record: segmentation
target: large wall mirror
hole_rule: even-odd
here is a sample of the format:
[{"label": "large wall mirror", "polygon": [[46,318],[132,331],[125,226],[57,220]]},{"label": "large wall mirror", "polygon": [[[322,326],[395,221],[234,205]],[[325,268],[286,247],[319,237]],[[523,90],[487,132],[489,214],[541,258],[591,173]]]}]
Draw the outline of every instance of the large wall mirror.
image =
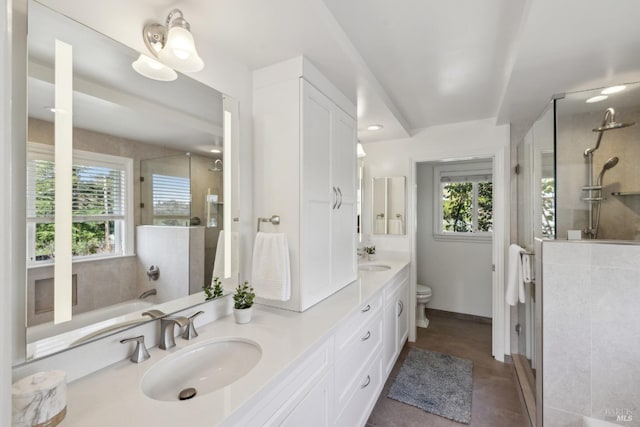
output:
[{"label": "large wall mirror", "polygon": [[215,90],[181,74],[173,81],[154,81],[135,72],[132,66],[139,53],[34,1],[28,1],[28,77],[27,206],[26,361],[42,357],[204,301],[203,286],[217,276],[228,283],[227,290],[237,284],[238,256],[236,223],[237,189],[237,103]]},{"label": "large wall mirror", "polygon": [[406,177],[380,177],[372,179],[372,234],[406,235]]}]

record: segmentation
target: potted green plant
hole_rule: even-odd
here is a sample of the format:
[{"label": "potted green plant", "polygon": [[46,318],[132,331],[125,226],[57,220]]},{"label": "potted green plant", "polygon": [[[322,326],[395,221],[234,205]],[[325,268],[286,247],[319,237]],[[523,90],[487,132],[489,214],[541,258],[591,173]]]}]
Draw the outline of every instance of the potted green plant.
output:
[{"label": "potted green plant", "polygon": [[368,256],[368,260],[371,261],[375,260],[376,249],[374,245],[369,245],[364,247],[364,251],[366,252]]},{"label": "potted green plant", "polygon": [[255,295],[253,287],[250,287],[247,281],[246,281],[237,287],[233,296],[234,304],[234,316],[237,323],[242,324],[247,323],[251,320],[252,308],[254,303]]},{"label": "potted green plant", "polygon": [[214,277],[211,283],[202,287],[205,293],[205,301],[206,301],[220,297],[223,295],[224,291],[222,284],[218,277]]}]

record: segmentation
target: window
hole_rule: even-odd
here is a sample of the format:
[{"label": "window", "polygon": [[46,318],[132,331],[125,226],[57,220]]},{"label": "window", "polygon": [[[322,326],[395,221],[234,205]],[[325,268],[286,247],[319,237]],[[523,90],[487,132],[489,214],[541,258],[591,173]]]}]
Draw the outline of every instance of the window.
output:
[{"label": "window", "polygon": [[151,177],[152,181],[152,195],[153,225],[188,226],[190,223],[191,199],[190,178],[186,177],[175,176],[153,173]]},{"label": "window", "polygon": [[492,173],[487,162],[471,164],[458,164],[434,167],[436,187],[434,193],[438,198],[434,204],[436,211],[434,217],[436,221],[434,228],[435,234],[439,237],[445,237],[483,239],[490,239],[493,228],[493,192]]},{"label": "window", "polygon": [[[74,150],[73,168],[72,213],[73,226],[72,249],[74,258],[124,255],[132,253],[133,232],[132,205],[132,159]],[[28,148],[27,175],[27,216],[28,260],[29,264],[51,262],[54,255],[54,222],[55,206],[53,146],[29,143]]]}]

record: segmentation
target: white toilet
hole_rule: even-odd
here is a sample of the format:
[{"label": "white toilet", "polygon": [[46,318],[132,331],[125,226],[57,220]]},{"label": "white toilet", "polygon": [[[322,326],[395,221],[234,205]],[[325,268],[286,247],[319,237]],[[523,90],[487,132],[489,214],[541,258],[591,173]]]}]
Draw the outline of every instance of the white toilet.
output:
[{"label": "white toilet", "polygon": [[426,305],[430,300],[432,295],[432,291],[430,287],[425,285],[417,284],[416,289],[416,299],[417,303],[416,320],[416,327],[428,328],[429,321],[426,316]]}]

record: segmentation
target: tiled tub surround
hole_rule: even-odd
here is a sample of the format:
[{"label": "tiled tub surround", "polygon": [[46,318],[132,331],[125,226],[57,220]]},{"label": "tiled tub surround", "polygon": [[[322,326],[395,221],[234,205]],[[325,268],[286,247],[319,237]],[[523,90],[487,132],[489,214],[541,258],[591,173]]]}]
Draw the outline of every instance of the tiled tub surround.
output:
[{"label": "tiled tub surround", "polygon": [[[134,364],[127,360],[123,360],[99,371],[70,383],[68,387],[68,411],[63,426],[152,425],[161,426],[186,425],[196,426],[233,425],[244,415],[265,399],[272,398],[268,385],[281,379],[307,355],[322,347],[345,319],[358,310],[359,305],[380,291],[407,266],[407,261],[383,261],[392,267],[389,271],[364,274],[355,282],[303,313],[292,312],[259,305],[255,305],[251,324],[237,325],[231,315],[205,325],[197,325],[199,337],[191,342],[176,338],[177,346],[169,351],[150,349],[151,359],[141,364]],[[244,377],[221,390],[197,397],[187,402],[162,402],[153,400],[145,396],[140,389],[140,382],[145,373],[157,362],[190,345],[226,337],[242,337],[259,343],[262,349],[262,357],[256,366]],[[112,346],[120,346],[115,339]]]},{"label": "tiled tub surround", "polygon": [[[640,293],[640,245],[558,241],[544,241],[543,246],[543,414],[545,427],[582,425],[583,416],[629,426],[640,426]],[[632,415],[630,419],[615,421],[620,414]]]}]

